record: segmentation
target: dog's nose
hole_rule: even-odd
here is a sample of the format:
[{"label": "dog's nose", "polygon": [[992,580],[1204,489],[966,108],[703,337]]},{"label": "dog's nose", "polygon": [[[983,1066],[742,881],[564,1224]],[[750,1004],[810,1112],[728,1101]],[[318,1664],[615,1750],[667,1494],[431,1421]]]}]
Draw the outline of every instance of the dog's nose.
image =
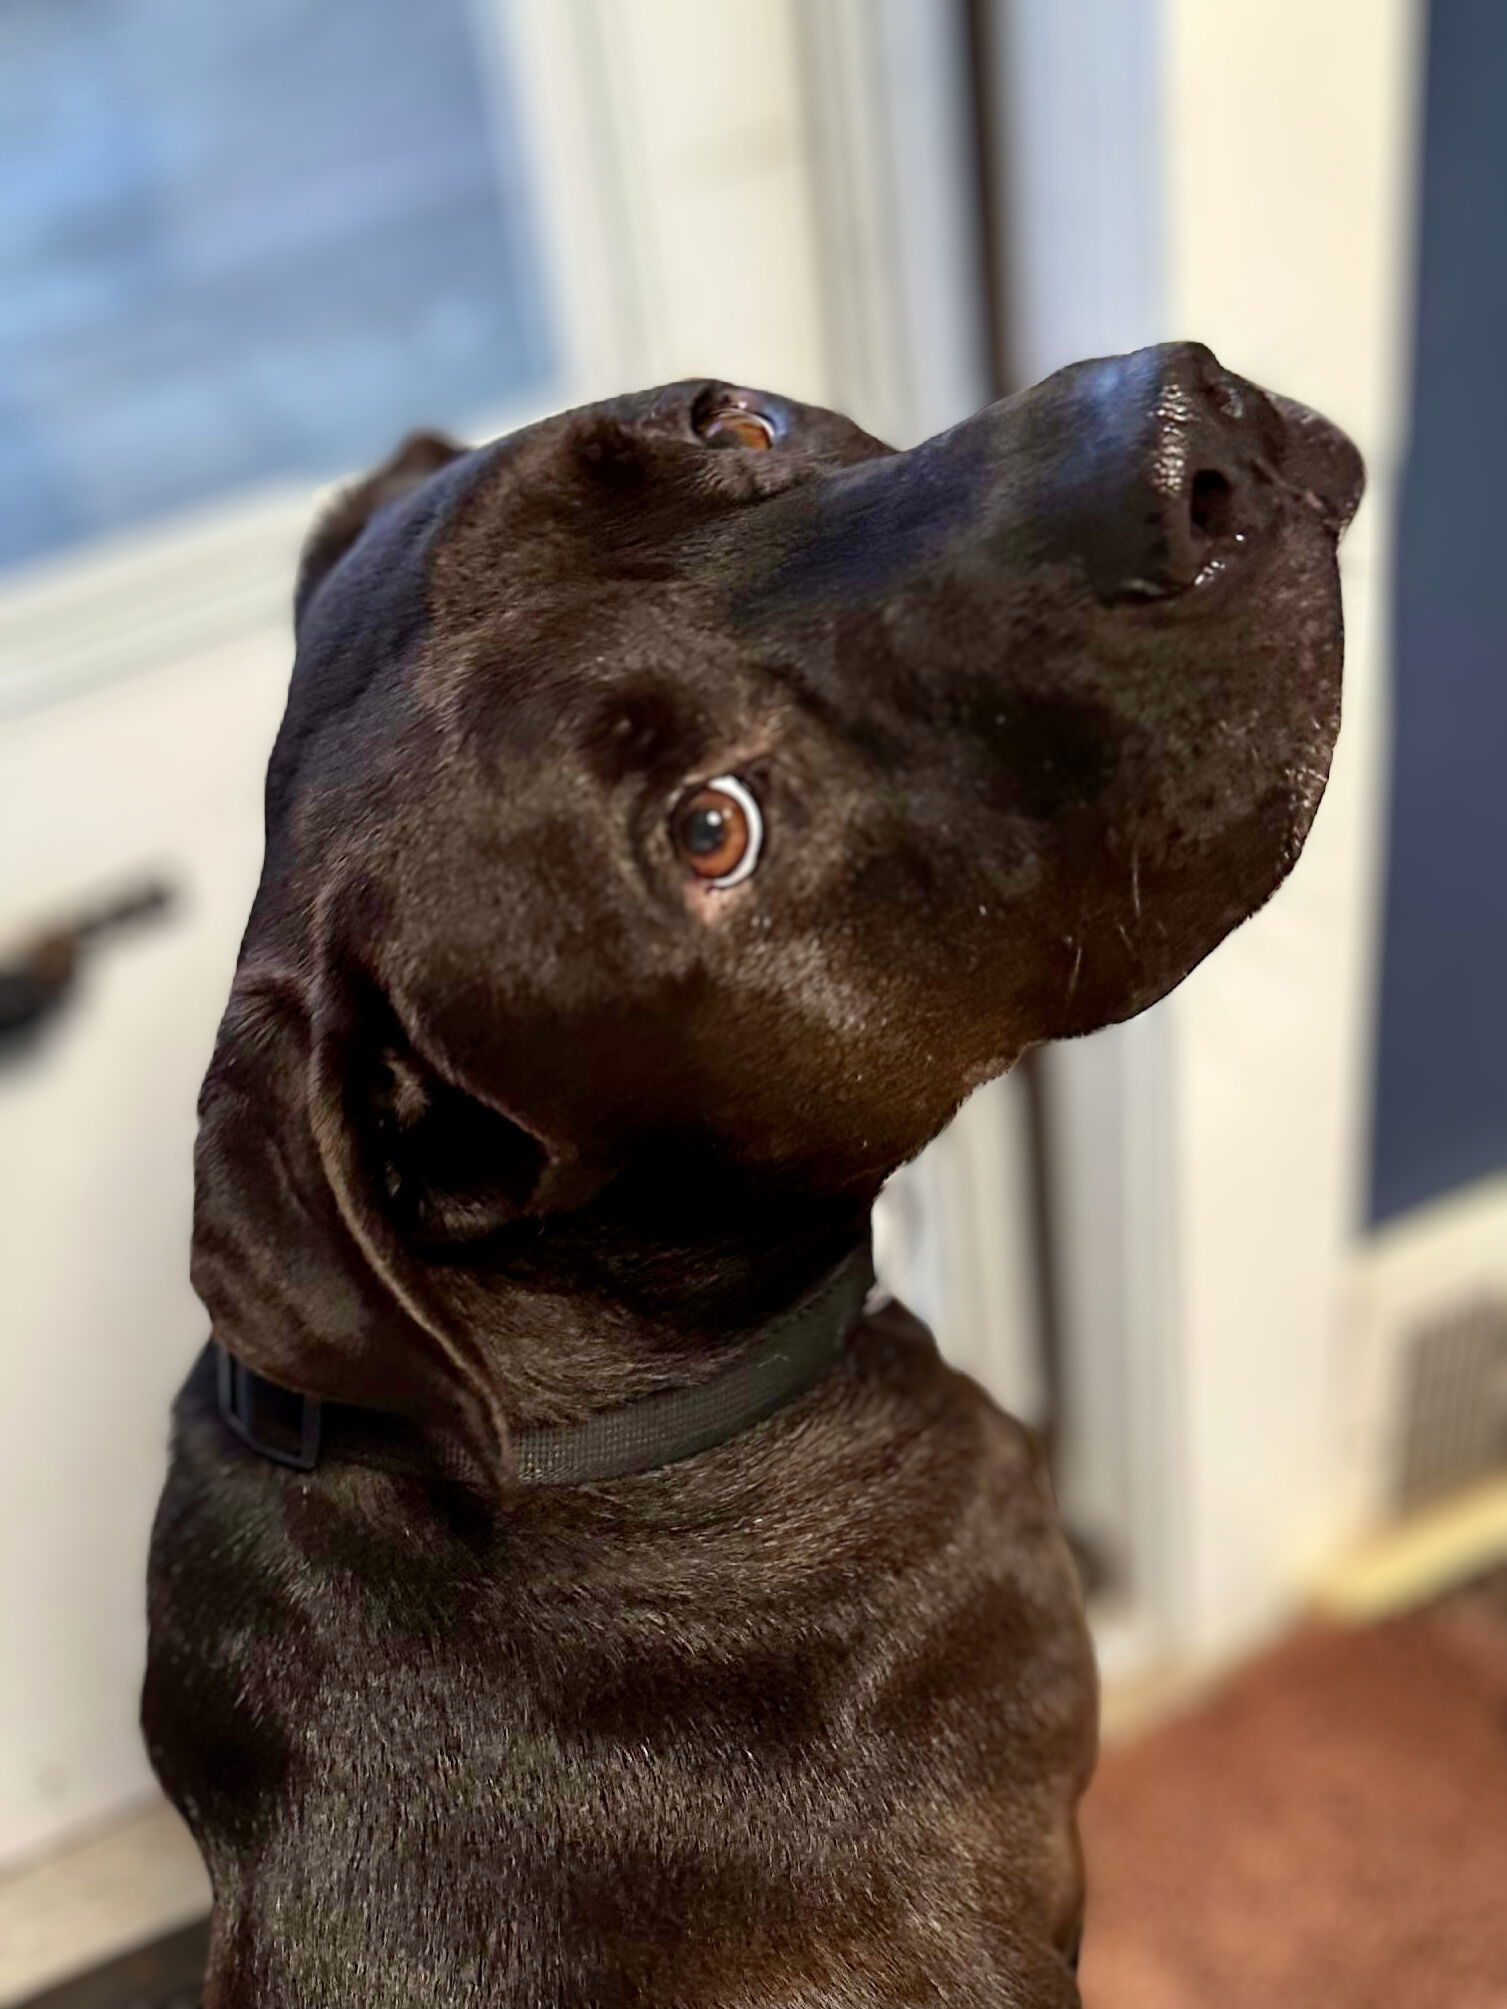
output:
[{"label": "dog's nose", "polygon": [[1202,344],[1177,342],[1068,370],[1075,413],[1068,449],[1049,478],[1059,508],[1058,535],[1066,531],[1101,598],[1111,600],[1161,599],[1187,591],[1266,537],[1284,508],[1312,506],[1337,533],[1354,513],[1362,481],[1360,458],[1342,433],[1302,407],[1274,399],[1230,372]]},{"label": "dog's nose", "polygon": [[801,606],[880,601],[949,560],[1027,579],[1046,566],[1066,566],[1108,605],[1203,601],[1202,584],[1249,571],[1245,563],[1292,526],[1322,528],[1336,539],[1354,512],[1364,483],[1361,458],[1343,433],[1310,410],[1265,392],[1225,369],[1204,345],[1178,342],[1071,366],[903,453],[866,456],[822,479],[777,490],[755,520],[780,554],[776,565],[756,567],[741,603],[766,618]]}]

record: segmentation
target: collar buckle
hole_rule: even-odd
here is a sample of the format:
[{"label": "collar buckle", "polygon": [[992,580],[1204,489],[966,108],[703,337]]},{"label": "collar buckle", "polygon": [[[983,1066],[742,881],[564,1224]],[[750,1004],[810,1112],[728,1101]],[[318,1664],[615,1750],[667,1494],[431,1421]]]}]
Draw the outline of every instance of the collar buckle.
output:
[{"label": "collar buckle", "polygon": [[218,1349],[217,1403],[224,1423],[253,1451],[275,1463],[300,1472],[312,1472],[319,1463],[322,1429],[322,1406],[320,1401],[281,1387],[252,1370],[222,1347]]}]

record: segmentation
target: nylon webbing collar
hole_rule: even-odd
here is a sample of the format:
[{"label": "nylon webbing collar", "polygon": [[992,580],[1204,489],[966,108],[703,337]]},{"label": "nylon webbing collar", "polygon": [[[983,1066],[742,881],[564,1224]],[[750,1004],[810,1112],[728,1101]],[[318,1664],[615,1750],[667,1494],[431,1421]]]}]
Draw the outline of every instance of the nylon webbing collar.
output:
[{"label": "nylon webbing collar", "polygon": [[[813,1293],[759,1331],[728,1368],[702,1385],[668,1390],[590,1413],[576,1423],[522,1431],[513,1440],[518,1480],[525,1485],[565,1485],[625,1477],[681,1461],[729,1440],[767,1418],[808,1390],[836,1363],[873,1283],[872,1260],[867,1246],[848,1257]],[[222,1421],[249,1449],[278,1464],[307,1473],[326,1459],[340,1459],[395,1471],[476,1483],[482,1476],[458,1445],[438,1444],[409,1419],[384,1411],[306,1397],[268,1380],[212,1340],[199,1371],[214,1371],[216,1401]]]}]

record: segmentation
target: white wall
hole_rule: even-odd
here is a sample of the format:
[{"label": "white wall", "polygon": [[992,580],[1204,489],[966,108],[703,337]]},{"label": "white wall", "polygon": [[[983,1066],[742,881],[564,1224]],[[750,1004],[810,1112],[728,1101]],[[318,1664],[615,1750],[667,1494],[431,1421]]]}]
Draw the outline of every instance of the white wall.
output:
[{"label": "white wall", "polygon": [[1154,339],[1200,338],[1236,370],[1324,409],[1353,433],[1370,463],[1370,494],[1343,554],[1348,626],[1346,717],[1332,783],[1303,859],[1282,893],[1163,1004],[1135,1024],[1054,1056],[1068,1249],[1066,1290],[1081,1424],[1069,1486],[1093,1520],[1126,1527],[1154,1650],[1219,1654],[1258,1634],[1288,1610],[1310,1571],[1347,1534],[1340,1299],[1356,1223],[1369,1065],[1382,780],[1387,545],[1401,444],[1420,25],[1413,0],[1001,0],[1002,91],[1014,118],[1006,192],[1017,228],[1016,347],[1025,375]]},{"label": "white wall", "polygon": [[1325,803],[1300,865],[1279,899],[1193,976],[1172,1001],[1180,1269],[1175,1317],[1184,1347],[1190,1534],[1182,1599],[1193,1638],[1217,1646],[1270,1622],[1346,1534],[1341,1299],[1360,1216],[1372,1047],[1383,808],[1388,547],[1397,494],[1406,395],[1404,356],[1410,301],[1416,105],[1422,66],[1419,10],[1407,0],[1264,0],[1259,10],[1174,0],[1167,12],[1166,127],[1169,325],[1196,330],[1237,369],[1312,403],[1350,429],[1369,461],[1370,495],[1343,552],[1347,618],[1345,722]]}]

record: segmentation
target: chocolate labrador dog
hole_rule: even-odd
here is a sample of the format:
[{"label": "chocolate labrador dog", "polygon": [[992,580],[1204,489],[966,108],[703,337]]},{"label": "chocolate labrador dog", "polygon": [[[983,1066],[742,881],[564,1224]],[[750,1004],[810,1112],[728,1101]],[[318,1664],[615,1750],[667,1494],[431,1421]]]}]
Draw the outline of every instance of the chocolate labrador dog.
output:
[{"label": "chocolate labrador dog", "polygon": [[297,582],[297,667],[268,778],[266,864],[202,1099],[193,1272],[214,1336],[181,1396],[153,1552],[145,1724],[155,1766],[204,1848],[215,1890],[209,2009],[393,2009],[1072,2004],[1082,1893],[1074,1811],[1094,1754],[1094,1676],[1078,1598],[1036,1449],[895,1305],[864,1304],[869,1209],[886,1176],[1031,1043],[1091,1031],[1149,1006],[1270,895],[1295,860],[1321,795],[1338,720],[1341,632],[1335,544],[1360,495],[1359,458],[1335,429],[1182,343],[1072,368],[905,453],[831,413],[718,383],[684,383],[556,417],[475,452],[417,436],[315,529]]}]

